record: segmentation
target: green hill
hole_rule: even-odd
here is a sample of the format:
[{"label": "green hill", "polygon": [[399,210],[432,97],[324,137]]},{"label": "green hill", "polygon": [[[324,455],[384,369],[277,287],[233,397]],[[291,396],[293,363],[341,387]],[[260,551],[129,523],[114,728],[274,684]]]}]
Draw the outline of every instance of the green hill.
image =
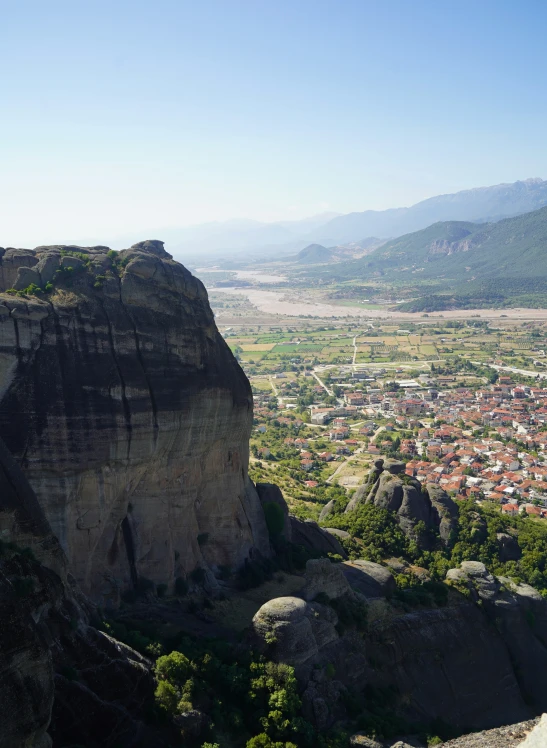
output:
[{"label": "green hill", "polygon": [[333,256],[332,250],[318,244],[310,244],[299,252],[296,257],[296,262],[304,264],[312,264],[329,262]]},{"label": "green hill", "polygon": [[547,207],[533,212],[492,223],[475,224],[468,222],[439,222],[424,229],[387,242],[364,258],[340,264],[334,271],[338,280],[352,279],[367,280],[381,278],[404,285],[435,281],[443,288],[441,295],[428,296],[407,304],[400,310],[411,311],[431,311],[435,309],[481,306],[504,305],[509,298],[512,305],[545,306],[547,301]]},{"label": "green hill", "polygon": [[437,277],[441,275],[458,279],[481,276],[488,277],[528,277],[547,276],[547,207],[536,211],[494,223],[476,224],[465,222],[439,222],[425,229],[388,242],[366,257],[366,270],[391,268],[405,266],[414,269],[418,268],[428,277]]}]

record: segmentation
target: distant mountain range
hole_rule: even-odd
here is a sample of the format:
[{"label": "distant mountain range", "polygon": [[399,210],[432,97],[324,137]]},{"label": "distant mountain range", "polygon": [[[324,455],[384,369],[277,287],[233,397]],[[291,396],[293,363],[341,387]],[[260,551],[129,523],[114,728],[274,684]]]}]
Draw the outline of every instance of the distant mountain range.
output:
[{"label": "distant mountain range", "polygon": [[332,212],[328,212],[300,220],[269,223],[245,219],[206,223],[187,227],[175,227],[141,230],[137,233],[120,236],[110,242],[109,246],[118,249],[126,247],[137,241],[144,235],[161,238],[169,251],[182,261],[189,256],[198,258],[204,254],[208,255],[247,252],[262,254],[281,250],[283,254],[297,251],[309,243],[303,237],[327,223],[339,214]]},{"label": "distant mountain range", "polygon": [[404,285],[418,285],[424,281],[436,281],[438,287],[443,288],[442,295],[428,296],[400,307],[407,311],[429,311],[460,306],[490,306],[504,303],[509,299],[521,298],[515,305],[547,306],[547,206],[538,210],[498,221],[478,224],[470,222],[454,221],[438,222],[426,228],[387,242],[363,258],[329,267],[329,277],[338,279],[367,280],[382,278]]},{"label": "distant mountain range", "polygon": [[419,230],[439,221],[464,221],[481,222],[492,221],[532,211],[547,205],[547,181],[536,178],[508,184],[504,184],[467,190],[456,193],[429,198],[408,208],[399,208],[380,211],[367,211],[338,216],[311,232],[309,238],[314,242],[329,246],[354,241],[363,236],[395,237]]},{"label": "distant mountain range", "polygon": [[411,206],[378,211],[365,211],[344,215],[328,212],[300,220],[268,223],[250,220],[235,220],[203,224],[187,227],[172,227],[141,230],[137,233],[95,241],[117,248],[127,247],[147,234],[151,238],[161,238],[176,258],[184,262],[191,258],[198,261],[216,256],[248,260],[291,255],[312,244],[330,247],[359,243],[363,237],[379,237],[385,240],[419,230],[439,221],[463,221],[484,223],[529,212],[547,205],[547,181],[537,178],[507,184],[478,188],[430,198]]},{"label": "distant mountain range", "polygon": [[350,264],[355,268],[360,267],[368,275],[377,271],[394,271],[420,272],[423,277],[443,277],[457,279],[500,277],[504,278],[547,277],[547,207],[493,223],[478,224],[458,221],[438,222],[424,229],[387,242],[364,258]]}]

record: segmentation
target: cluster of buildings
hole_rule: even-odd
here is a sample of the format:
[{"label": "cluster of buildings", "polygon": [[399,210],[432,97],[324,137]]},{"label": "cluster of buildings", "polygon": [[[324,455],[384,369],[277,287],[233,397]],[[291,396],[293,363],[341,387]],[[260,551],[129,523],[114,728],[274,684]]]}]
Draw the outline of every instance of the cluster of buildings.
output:
[{"label": "cluster of buildings", "polygon": [[[521,511],[540,517],[547,515],[547,388],[515,386],[509,378],[502,377],[495,385],[473,392],[463,388],[438,392],[438,397],[427,405],[426,413],[438,425],[419,428],[415,439],[401,441],[401,451],[412,458],[407,466],[407,473],[423,481],[437,483],[460,499],[471,498],[484,499],[498,503],[504,513],[515,514]],[[402,427],[408,425],[408,408],[394,408],[394,422]],[[413,416],[419,415],[411,409]]]},{"label": "cluster of buildings", "polygon": [[[393,449],[393,437],[400,435],[397,449],[408,460],[406,472],[424,482],[437,483],[458,499],[474,498],[498,503],[504,514],[526,513],[538,517],[547,517],[547,388],[515,384],[509,376],[500,376],[496,383],[475,389],[458,387],[455,377],[425,375],[416,379],[382,383],[363,372],[343,372],[339,379],[352,380],[335,404],[327,407],[317,402],[310,407],[310,420],[313,427],[322,426],[321,437],[332,444],[321,454],[309,451],[312,445],[293,438],[293,446],[300,449],[301,469],[306,473],[320,462],[329,462],[350,454],[363,445],[363,440],[379,433],[376,420],[384,424],[381,430],[388,432],[385,442],[367,445],[366,452],[381,454]],[[255,414],[261,420],[275,419],[298,427],[305,424],[299,419],[287,418],[274,410],[264,395],[255,405]],[[362,419],[362,423],[350,430],[347,420],[355,422]],[[318,385],[317,397],[325,391]]]}]

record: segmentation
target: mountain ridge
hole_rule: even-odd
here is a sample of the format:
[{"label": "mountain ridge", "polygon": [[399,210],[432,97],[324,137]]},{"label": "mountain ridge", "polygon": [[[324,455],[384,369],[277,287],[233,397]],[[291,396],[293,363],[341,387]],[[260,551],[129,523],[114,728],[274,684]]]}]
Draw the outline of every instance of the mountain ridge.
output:
[{"label": "mountain ridge", "polygon": [[325,226],[310,235],[310,239],[318,243],[333,244],[354,240],[359,236],[369,235],[387,237],[400,236],[422,229],[438,221],[449,220],[463,220],[477,222],[483,222],[491,217],[505,218],[528,212],[547,205],[547,182],[538,177],[515,182],[476,188],[430,197],[409,207],[391,208],[384,211],[370,211],[356,212],[334,218]]}]

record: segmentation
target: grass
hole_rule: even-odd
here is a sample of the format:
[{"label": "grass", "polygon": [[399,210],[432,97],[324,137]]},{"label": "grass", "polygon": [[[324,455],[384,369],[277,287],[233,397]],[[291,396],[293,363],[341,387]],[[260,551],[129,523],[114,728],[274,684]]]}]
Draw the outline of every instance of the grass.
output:
[{"label": "grass", "polygon": [[275,343],[266,344],[262,344],[242,343],[241,347],[244,352],[266,352],[271,350],[275,347]]}]

